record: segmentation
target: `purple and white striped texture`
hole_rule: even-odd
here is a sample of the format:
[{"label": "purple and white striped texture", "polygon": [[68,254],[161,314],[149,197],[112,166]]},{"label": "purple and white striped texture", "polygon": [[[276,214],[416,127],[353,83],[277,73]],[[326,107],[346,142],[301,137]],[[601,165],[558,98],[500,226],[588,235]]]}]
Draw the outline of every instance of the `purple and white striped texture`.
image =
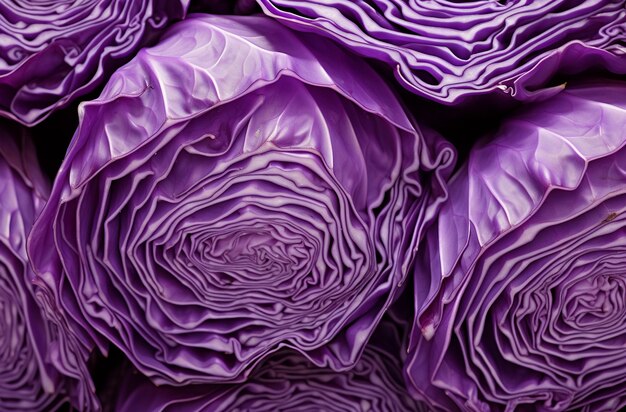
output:
[{"label": "purple and white striped texture", "polygon": [[400,84],[413,93],[443,104],[459,104],[471,96],[488,94],[513,98],[522,101],[543,99],[562,91],[563,84],[552,85],[555,74],[572,76],[590,69],[602,69],[626,75],[626,3],[622,0],[518,0],[498,1],[484,0],[461,2],[445,0],[416,1],[394,0],[257,0],[265,12],[293,29],[310,32],[329,37],[348,49],[368,58],[379,60],[390,66]]},{"label": "purple and white striped texture", "polygon": [[112,410],[123,412],[141,411],[182,412],[209,411],[213,412],[238,411],[272,412],[279,411],[326,411],[331,412],[350,411],[425,412],[428,408],[411,399],[404,385],[402,374],[402,357],[406,354],[401,345],[403,330],[386,318],[381,323],[360,359],[350,371],[338,372],[326,368],[320,369],[298,354],[291,352],[278,353],[259,366],[247,381],[241,384],[209,385],[193,385],[181,388],[168,386],[157,387],[138,374],[126,374],[117,392]]},{"label": "purple and white striped texture", "polygon": [[[451,146],[432,133],[419,131],[388,85],[362,61],[321,38],[294,32],[264,16],[228,17],[195,15],[172,27],[155,47],[142,50],[131,62],[113,75],[99,99],[83,104],[80,124],[54,185],[51,198],[31,234],[29,250],[52,311],[67,323],[83,359],[96,346],[105,354],[110,342],[120,348],[140,371],[157,383],[177,384],[242,381],[258,361],[283,347],[300,352],[316,365],[343,371],[353,366],[383,314],[403,288],[421,231],[432,221],[446,196],[445,182],[456,157]],[[78,364],[68,364],[62,373],[79,375]]]},{"label": "purple and white striped texture", "polygon": [[626,82],[596,81],[570,87],[552,99],[524,109],[503,122],[500,129],[471,150],[468,160],[450,182],[450,200],[442,209],[437,222],[425,235],[425,244],[416,260],[415,297],[418,310],[406,373],[414,394],[442,410],[477,410],[481,411],[548,410],[617,411],[626,404],[626,282],[625,269],[626,243]]},{"label": "purple and white striped texture", "polygon": [[62,0],[30,1],[21,0],[0,2],[0,114],[29,126],[39,123],[56,110],[92,91],[102,84],[115,69],[130,59],[144,43],[154,38],[163,27],[185,16],[189,0]]},{"label": "purple and white striped texture", "polygon": [[0,410],[21,411],[48,411],[58,409],[67,399],[67,387],[53,367],[55,331],[47,321],[36,301],[33,280],[34,274],[29,265],[26,252],[26,236],[49,194],[49,185],[39,169],[34,148],[23,129],[2,120],[0,127]]}]

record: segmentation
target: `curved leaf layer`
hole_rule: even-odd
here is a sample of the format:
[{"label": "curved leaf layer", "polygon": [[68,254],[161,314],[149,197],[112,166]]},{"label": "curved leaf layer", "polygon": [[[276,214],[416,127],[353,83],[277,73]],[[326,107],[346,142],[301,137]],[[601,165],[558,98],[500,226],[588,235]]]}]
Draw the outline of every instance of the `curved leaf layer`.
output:
[{"label": "curved leaf layer", "polygon": [[[314,364],[344,371],[355,363],[380,317],[402,288],[422,229],[431,222],[446,195],[445,180],[455,157],[451,147],[431,133],[420,134],[388,86],[366,64],[322,39],[296,34],[264,16],[228,17],[197,15],[172,27],[156,47],[142,50],[134,60],[114,74],[100,98],[82,106],[81,121],[55,183],[50,201],[32,231],[30,249],[37,273],[56,309],[87,351],[96,345],[104,352],[109,341],[121,348],[139,370],[158,383],[182,384],[242,380],[259,360],[284,346],[305,354]],[[76,365],[67,367],[64,373],[74,373]]]},{"label": "curved leaf layer", "polygon": [[29,265],[26,252],[26,236],[49,194],[49,185],[39,170],[34,148],[22,130],[3,122],[0,145],[0,410],[21,411],[46,411],[58,409],[67,399],[67,389],[50,362],[49,353],[54,357],[55,340],[55,330],[48,322],[37,303],[32,282],[34,275]]},{"label": "curved leaf layer", "polygon": [[0,114],[30,126],[40,122],[55,110],[96,89],[114,69],[123,64],[148,40],[155,37],[158,31],[173,21],[184,17],[189,0],[59,0],[53,1],[4,1],[0,6]]},{"label": "curved leaf layer", "polygon": [[445,0],[418,1],[392,0],[257,0],[266,13],[292,28],[327,36],[360,55],[385,62],[392,68],[397,79],[409,91],[440,103],[451,104],[461,103],[470,96],[487,94],[510,95],[521,102],[547,98],[562,90],[563,85],[549,86],[555,74],[574,75],[589,69],[603,69],[626,75],[626,30],[626,10],[624,0],[522,0],[494,1],[480,0],[464,2]]},{"label": "curved leaf layer", "polygon": [[391,412],[426,411],[423,405],[416,403],[408,394],[403,382],[400,339],[402,332],[391,322],[384,320],[353,369],[343,372],[317,368],[301,356],[288,352],[278,353],[255,370],[249,379],[242,384],[220,385],[193,385],[180,388],[168,386],[158,388],[141,376],[128,374],[117,393],[117,402],[113,409],[120,412],[130,412],[140,410],[165,412],[220,411],[254,411],[263,412],[309,410],[334,412],[347,411],[387,411]]},{"label": "curved leaf layer", "polygon": [[444,410],[509,410],[530,408],[540,410],[617,411],[626,404],[626,278],[623,271],[626,252],[626,82],[597,81],[570,88],[546,102],[527,109],[506,121],[493,138],[484,141],[471,151],[468,161],[450,182],[450,198],[455,200],[444,205],[436,225],[427,233],[424,247],[416,260],[416,305],[418,311],[406,373],[416,396]]}]

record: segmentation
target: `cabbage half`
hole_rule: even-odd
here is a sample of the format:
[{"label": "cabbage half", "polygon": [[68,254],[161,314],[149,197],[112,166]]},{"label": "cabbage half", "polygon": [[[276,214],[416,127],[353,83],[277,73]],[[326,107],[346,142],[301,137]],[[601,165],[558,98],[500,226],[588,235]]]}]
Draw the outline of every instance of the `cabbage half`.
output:
[{"label": "cabbage half", "polygon": [[[452,148],[432,133],[420,133],[388,86],[364,62],[322,39],[294,33],[266,17],[195,16],[170,28],[157,46],[142,50],[135,59],[114,74],[99,99],[82,105],[80,124],[55,183],[50,200],[32,232],[29,248],[38,277],[55,309],[87,353],[96,346],[105,354],[109,341],[119,347],[140,371],[157,383],[184,384],[243,380],[255,363],[283,346],[301,352],[315,365],[342,371],[353,366],[377,323],[403,287],[421,232],[433,219],[446,196],[445,181],[455,158]],[[78,365],[67,365],[63,373],[74,374]]]},{"label": "cabbage half", "polygon": [[0,114],[30,126],[39,123],[56,110],[92,91],[102,84],[112,71],[130,59],[143,44],[154,39],[161,29],[185,15],[189,0],[95,0],[15,1],[0,2]]},{"label": "cabbage half", "polygon": [[391,67],[400,84],[413,93],[444,104],[462,103],[472,96],[488,94],[505,99],[511,98],[522,101],[544,99],[561,91],[564,87],[556,75],[567,78],[585,71],[600,69],[626,75],[626,30],[626,8],[623,0],[585,0],[581,1],[553,0],[452,1],[446,0],[417,1],[395,0],[257,0],[266,13],[292,28],[328,36],[348,49],[368,58],[382,61]]},{"label": "cabbage half", "polygon": [[498,133],[473,148],[466,163],[450,181],[450,201],[442,209],[437,222],[428,232],[415,266],[415,300],[418,309],[406,373],[415,396],[443,410],[509,410],[513,409],[615,411],[626,405],[626,281],[624,270],[626,245],[626,82],[597,81],[573,86],[548,101],[523,110],[504,122]]}]

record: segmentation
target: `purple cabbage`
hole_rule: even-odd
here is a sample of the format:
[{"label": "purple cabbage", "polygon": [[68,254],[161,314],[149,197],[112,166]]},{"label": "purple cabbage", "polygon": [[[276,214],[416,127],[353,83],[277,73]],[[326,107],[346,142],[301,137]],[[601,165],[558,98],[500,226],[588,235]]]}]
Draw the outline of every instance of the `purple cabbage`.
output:
[{"label": "purple cabbage", "polygon": [[398,81],[411,92],[444,104],[460,103],[472,95],[491,94],[497,96],[512,95],[516,100],[527,101],[546,98],[562,90],[563,86],[550,84],[554,74],[571,76],[589,69],[606,69],[622,74],[626,74],[626,30],[626,11],[623,0],[587,0],[575,2],[564,0],[455,1],[341,0],[328,1],[270,0],[257,0],[266,13],[294,29],[325,35],[362,56],[382,61],[391,66]]},{"label": "purple cabbage", "polygon": [[342,371],[354,365],[381,316],[402,289],[422,229],[432,221],[446,195],[444,183],[455,157],[452,148],[432,133],[420,133],[388,86],[363,62],[325,40],[293,32],[264,16],[228,17],[195,15],[172,27],[155,47],[142,50],[129,64],[114,73],[99,99],[82,104],[80,124],[52,189],[51,199],[32,231],[28,248],[49,308],[63,324],[69,353],[79,354],[59,368],[65,375],[82,376],[85,359],[95,346],[105,354],[110,341],[122,350],[138,370],[157,383],[176,385],[243,380],[258,361],[283,347],[303,353],[314,365]]},{"label": "purple cabbage", "polygon": [[22,131],[3,122],[0,143],[0,372],[0,409],[14,411],[46,411],[58,409],[67,399],[64,385],[50,363],[48,353],[53,351],[54,330],[49,325],[36,302],[32,280],[34,275],[28,263],[26,252],[26,236],[48,196],[49,186],[38,168],[34,148]]},{"label": "purple cabbage", "polygon": [[504,122],[496,135],[473,148],[466,163],[449,183],[450,202],[443,207],[437,222],[425,235],[425,244],[416,258],[415,295],[418,310],[406,374],[414,395],[445,411],[464,410],[488,411],[545,410],[617,411],[626,404],[626,278],[623,271],[626,244],[626,82],[596,81],[570,87],[550,100],[525,109]]},{"label": "purple cabbage", "polygon": [[184,17],[188,0],[62,0],[43,2],[5,1],[0,4],[0,114],[27,125],[33,125],[45,119],[51,112],[92,91],[104,81],[111,71],[129,59],[145,41],[153,37],[157,31],[172,21]]},{"label": "purple cabbage", "polygon": [[390,412],[427,411],[425,407],[412,400],[405,388],[402,376],[402,353],[400,343],[402,331],[390,321],[384,320],[354,368],[345,372],[338,372],[328,369],[319,369],[295,353],[283,352],[277,354],[255,370],[249,380],[242,384],[220,385],[193,385],[182,388],[167,386],[157,387],[137,374],[126,374],[117,393],[116,402],[112,409],[119,412],[148,411],[160,412],[223,411],[248,411],[263,412],[286,411],[382,411]]}]

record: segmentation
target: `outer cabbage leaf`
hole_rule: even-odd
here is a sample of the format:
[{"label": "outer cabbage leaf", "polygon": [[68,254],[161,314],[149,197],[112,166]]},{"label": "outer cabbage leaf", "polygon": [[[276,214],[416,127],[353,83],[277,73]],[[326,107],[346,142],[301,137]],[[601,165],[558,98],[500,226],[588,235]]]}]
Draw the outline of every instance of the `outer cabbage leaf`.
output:
[{"label": "outer cabbage leaf", "polygon": [[0,410],[21,411],[45,411],[58,409],[67,399],[66,389],[51,365],[48,356],[52,343],[54,333],[36,302],[32,279],[34,275],[28,264],[25,245],[26,236],[49,194],[49,186],[38,168],[34,149],[22,131],[3,122],[0,143]]},{"label": "outer cabbage leaf", "polygon": [[[134,60],[114,74],[99,99],[82,105],[81,121],[52,190],[51,199],[32,231],[30,245],[33,263],[50,299],[88,353],[96,344],[105,353],[109,341],[120,347],[139,370],[158,383],[181,384],[243,380],[257,361],[284,346],[303,353],[316,365],[344,371],[355,363],[379,319],[401,290],[423,228],[432,221],[446,195],[445,180],[455,157],[451,147],[432,133],[420,134],[388,86],[364,62],[322,39],[292,32],[264,16],[230,17],[196,15],[172,27],[155,47],[142,50]],[[67,366],[64,373],[71,373],[77,366]]]},{"label": "outer cabbage leaf", "polygon": [[444,0],[421,1],[389,0],[311,0],[257,0],[265,12],[292,28],[325,35],[360,55],[385,62],[393,68],[396,78],[409,91],[444,104],[461,103],[470,96],[489,94],[500,96],[512,95],[514,99],[525,101],[543,99],[562,91],[562,85],[550,86],[550,81],[556,73],[574,75],[589,69],[606,69],[621,74],[626,74],[625,24],[626,12],[624,0],[587,0],[574,2],[565,0],[454,1]]},{"label": "outer cabbage leaf", "polygon": [[66,105],[77,98],[95,90],[112,71],[126,61],[148,40],[156,36],[159,30],[174,20],[184,17],[189,0],[83,0],[23,1],[4,1],[0,5],[0,114],[27,125],[33,125],[43,120],[53,111]]},{"label": "outer cabbage leaf", "polygon": [[626,404],[626,279],[623,266],[626,249],[626,83],[600,81],[571,87],[550,100],[524,110],[505,122],[493,138],[481,142],[470,153],[468,161],[450,181],[450,201],[442,209],[437,222],[425,236],[425,245],[416,260],[415,295],[418,310],[406,375],[416,396],[443,410],[508,410],[521,409],[552,410],[615,411]]}]

